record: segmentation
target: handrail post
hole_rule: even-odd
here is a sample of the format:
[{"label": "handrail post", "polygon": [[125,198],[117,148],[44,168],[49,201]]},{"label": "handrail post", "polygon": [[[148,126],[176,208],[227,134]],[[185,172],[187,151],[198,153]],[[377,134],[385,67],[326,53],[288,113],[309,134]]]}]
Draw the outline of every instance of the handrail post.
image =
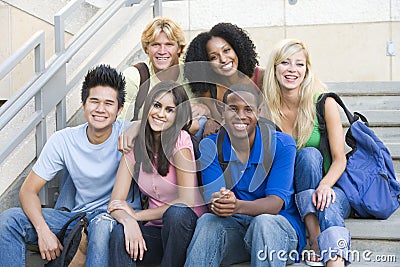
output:
[{"label": "handrail post", "polygon": [[59,54],[65,51],[65,40],[64,36],[65,30],[65,20],[77,7],[79,5],[86,1],[82,0],[76,0],[70,2],[58,12],[56,14],[54,17],[55,37],[55,50],[56,54]]},{"label": "handrail post", "polygon": [[154,17],[161,16],[162,16],[162,0],[155,0],[154,2],[153,11],[153,15]]},{"label": "handrail post", "polygon": [[132,6],[134,4],[138,4],[143,0],[127,0],[125,5],[128,6]]},{"label": "handrail post", "polygon": [[45,68],[45,53],[44,40],[43,42],[39,42],[35,48],[34,47],[35,61],[35,70],[36,74],[39,74],[43,72]]},{"label": "handrail post", "polygon": [[64,19],[62,19],[60,15],[55,15],[54,18],[54,24],[55,44],[55,51],[56,55],[61,54],[65,49],[65,41],[64,32],[65,26]]},{"label": "handrail post", "polygon": [[[85,0],[76,0],[70,2],[63,8],[54,16],[54,22],[55,28],[54,32],[55,36],[55,51],[56,55],[62,54],[65,50],[65,20],[77,7],[77,6],[82,4]],[[67,116],[66,115],[66,98],[64,97],[56,106],[56,130],[60,130],[66,127]],[[65,64],[64,66],[64,72],[65,70]]]}]

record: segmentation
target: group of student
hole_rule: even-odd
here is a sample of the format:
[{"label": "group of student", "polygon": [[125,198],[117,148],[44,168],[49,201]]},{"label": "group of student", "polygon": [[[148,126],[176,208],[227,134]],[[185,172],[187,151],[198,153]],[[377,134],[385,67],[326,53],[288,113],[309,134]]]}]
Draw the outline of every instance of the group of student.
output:
[{"label": "group of student", "polygon": [[[272,50],[266,69],[260,69],[254,43],[244,30],[230,23],[220,23],[195,37],[188,46],[183,63],[181,59],[186,45],[183,29],[171,19],[156,16],[142,33],[142,46],[148,57],[149,91],[137,121],[131,122],[137,94],[142,83],[140,70],[132,65],[122,73],[107,65],[100,65],[88,71],[82,85],[81,98],[86,124],[60,130],[50,137],[19,192],[21,208],[12,208],[0,214],[0,266],[25,266],[26,244],[38,245],[42,259],[52,260],[59,256],[63,248],[56,235],[67,221],[79,212],[86,211],[89,222],[86,266],[135,266],[137,262],[167,266],[218,266],[250,261],[252,266],[284,266],[298,261],[305,245],[307,228],[310,249],[316,253],[305,259],[310,266],[343,266],[349,263],[350,236],[343,219],[349,216],[351,207],[344,193],[335,185],[346,165],[342,124],[336,102],[328,97],[325,104],[325,116],[332,160],[328,162],[318,149],[320,138],[315,106],[318,96],[328,90],[313,74],[308,50],[302,41],[291,39],[281,40]],[[73,194],[72,205],[68,206],[60,198],[55,208],[42,208],[38,195],[41,188],[62,169],[67,175],[60,197]],[[193,143],[193,135],[201,139],[198,158]],[[197,157],[201,165],[196,166]]]}]

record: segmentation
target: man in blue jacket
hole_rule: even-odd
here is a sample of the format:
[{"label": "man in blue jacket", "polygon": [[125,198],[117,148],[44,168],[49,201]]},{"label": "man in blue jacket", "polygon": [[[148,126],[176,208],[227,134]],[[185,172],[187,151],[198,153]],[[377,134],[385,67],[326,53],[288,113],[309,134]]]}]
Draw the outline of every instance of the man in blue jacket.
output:
[{"label": "man in blue jacket", "polygon": [[[300,252],[305,244],[305,231],[294,202],[293,176],[296,147],[294,140],[288,135],[273,129],[268,130],[272,140],[268,155],[264,155],[264,146],[269,144],[264,143],[260,127],[267,127],[258,122],[258,116],[260,112],[260,95],[253,87],[245,85],[234,85],[225,93],[223,101],[225,105],[224,113],[225,129],[219,133],[223,138],[215,134],[203,139],[200,145],[202,172],[205,199],[208,203],[211,213],[204,214],[198,221],[194,235],[188,250],[187,260],[185,266],[216,266],[233,264],[251,260],[252,266],[283,266],[298,259]],[[225,172],[217,155],[222,152],[223,161],[228,163]],[[270,157],[270,170],[266,170],[263,157]],[[223,140],[221,151],[216,152],[217,140]]]}]

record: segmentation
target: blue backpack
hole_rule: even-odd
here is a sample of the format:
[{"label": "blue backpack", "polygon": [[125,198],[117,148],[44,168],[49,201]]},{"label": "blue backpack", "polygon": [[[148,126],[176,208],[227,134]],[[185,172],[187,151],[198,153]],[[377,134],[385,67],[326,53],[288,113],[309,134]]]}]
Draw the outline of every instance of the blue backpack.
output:
[{"label": "blue backpack", "polygon": [[345,138],[346,144],[352,149],[347,154],[347,165],[344,172],[336,184],[344,191],[352,207],[358,216],[365,218],[387,219],[399,206],[400,184],[396,179],[391,156],[389,151],[383,143],[368,126],[368,120],[361,114],[354,111],[354,115],[348,110],[339,96],[334,93],[322,94],[318,99],[317,106],[317,114],[319,126],[319,130],[321,134],[320,150],[323,155],[329,155],[328,159],[331,163],[329,144],[324,117],[324,106],[326,98],[330,97],[334,98],[344,111],[350,124]]}]

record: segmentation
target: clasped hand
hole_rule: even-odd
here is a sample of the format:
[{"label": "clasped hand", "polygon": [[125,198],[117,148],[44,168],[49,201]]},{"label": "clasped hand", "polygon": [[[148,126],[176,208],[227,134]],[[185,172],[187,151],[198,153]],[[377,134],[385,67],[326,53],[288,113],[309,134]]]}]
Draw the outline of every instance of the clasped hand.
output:
[{"label": "clasped hand", "polygon": [[236,213],[237,205],[237,200],[235,194],[229,190],[226,189],[222,187],[219,192],[212,193],[212,197],[209,206],[210,206],[210,210],[215,214],[222,217],[226,217],[234,215]]}]

